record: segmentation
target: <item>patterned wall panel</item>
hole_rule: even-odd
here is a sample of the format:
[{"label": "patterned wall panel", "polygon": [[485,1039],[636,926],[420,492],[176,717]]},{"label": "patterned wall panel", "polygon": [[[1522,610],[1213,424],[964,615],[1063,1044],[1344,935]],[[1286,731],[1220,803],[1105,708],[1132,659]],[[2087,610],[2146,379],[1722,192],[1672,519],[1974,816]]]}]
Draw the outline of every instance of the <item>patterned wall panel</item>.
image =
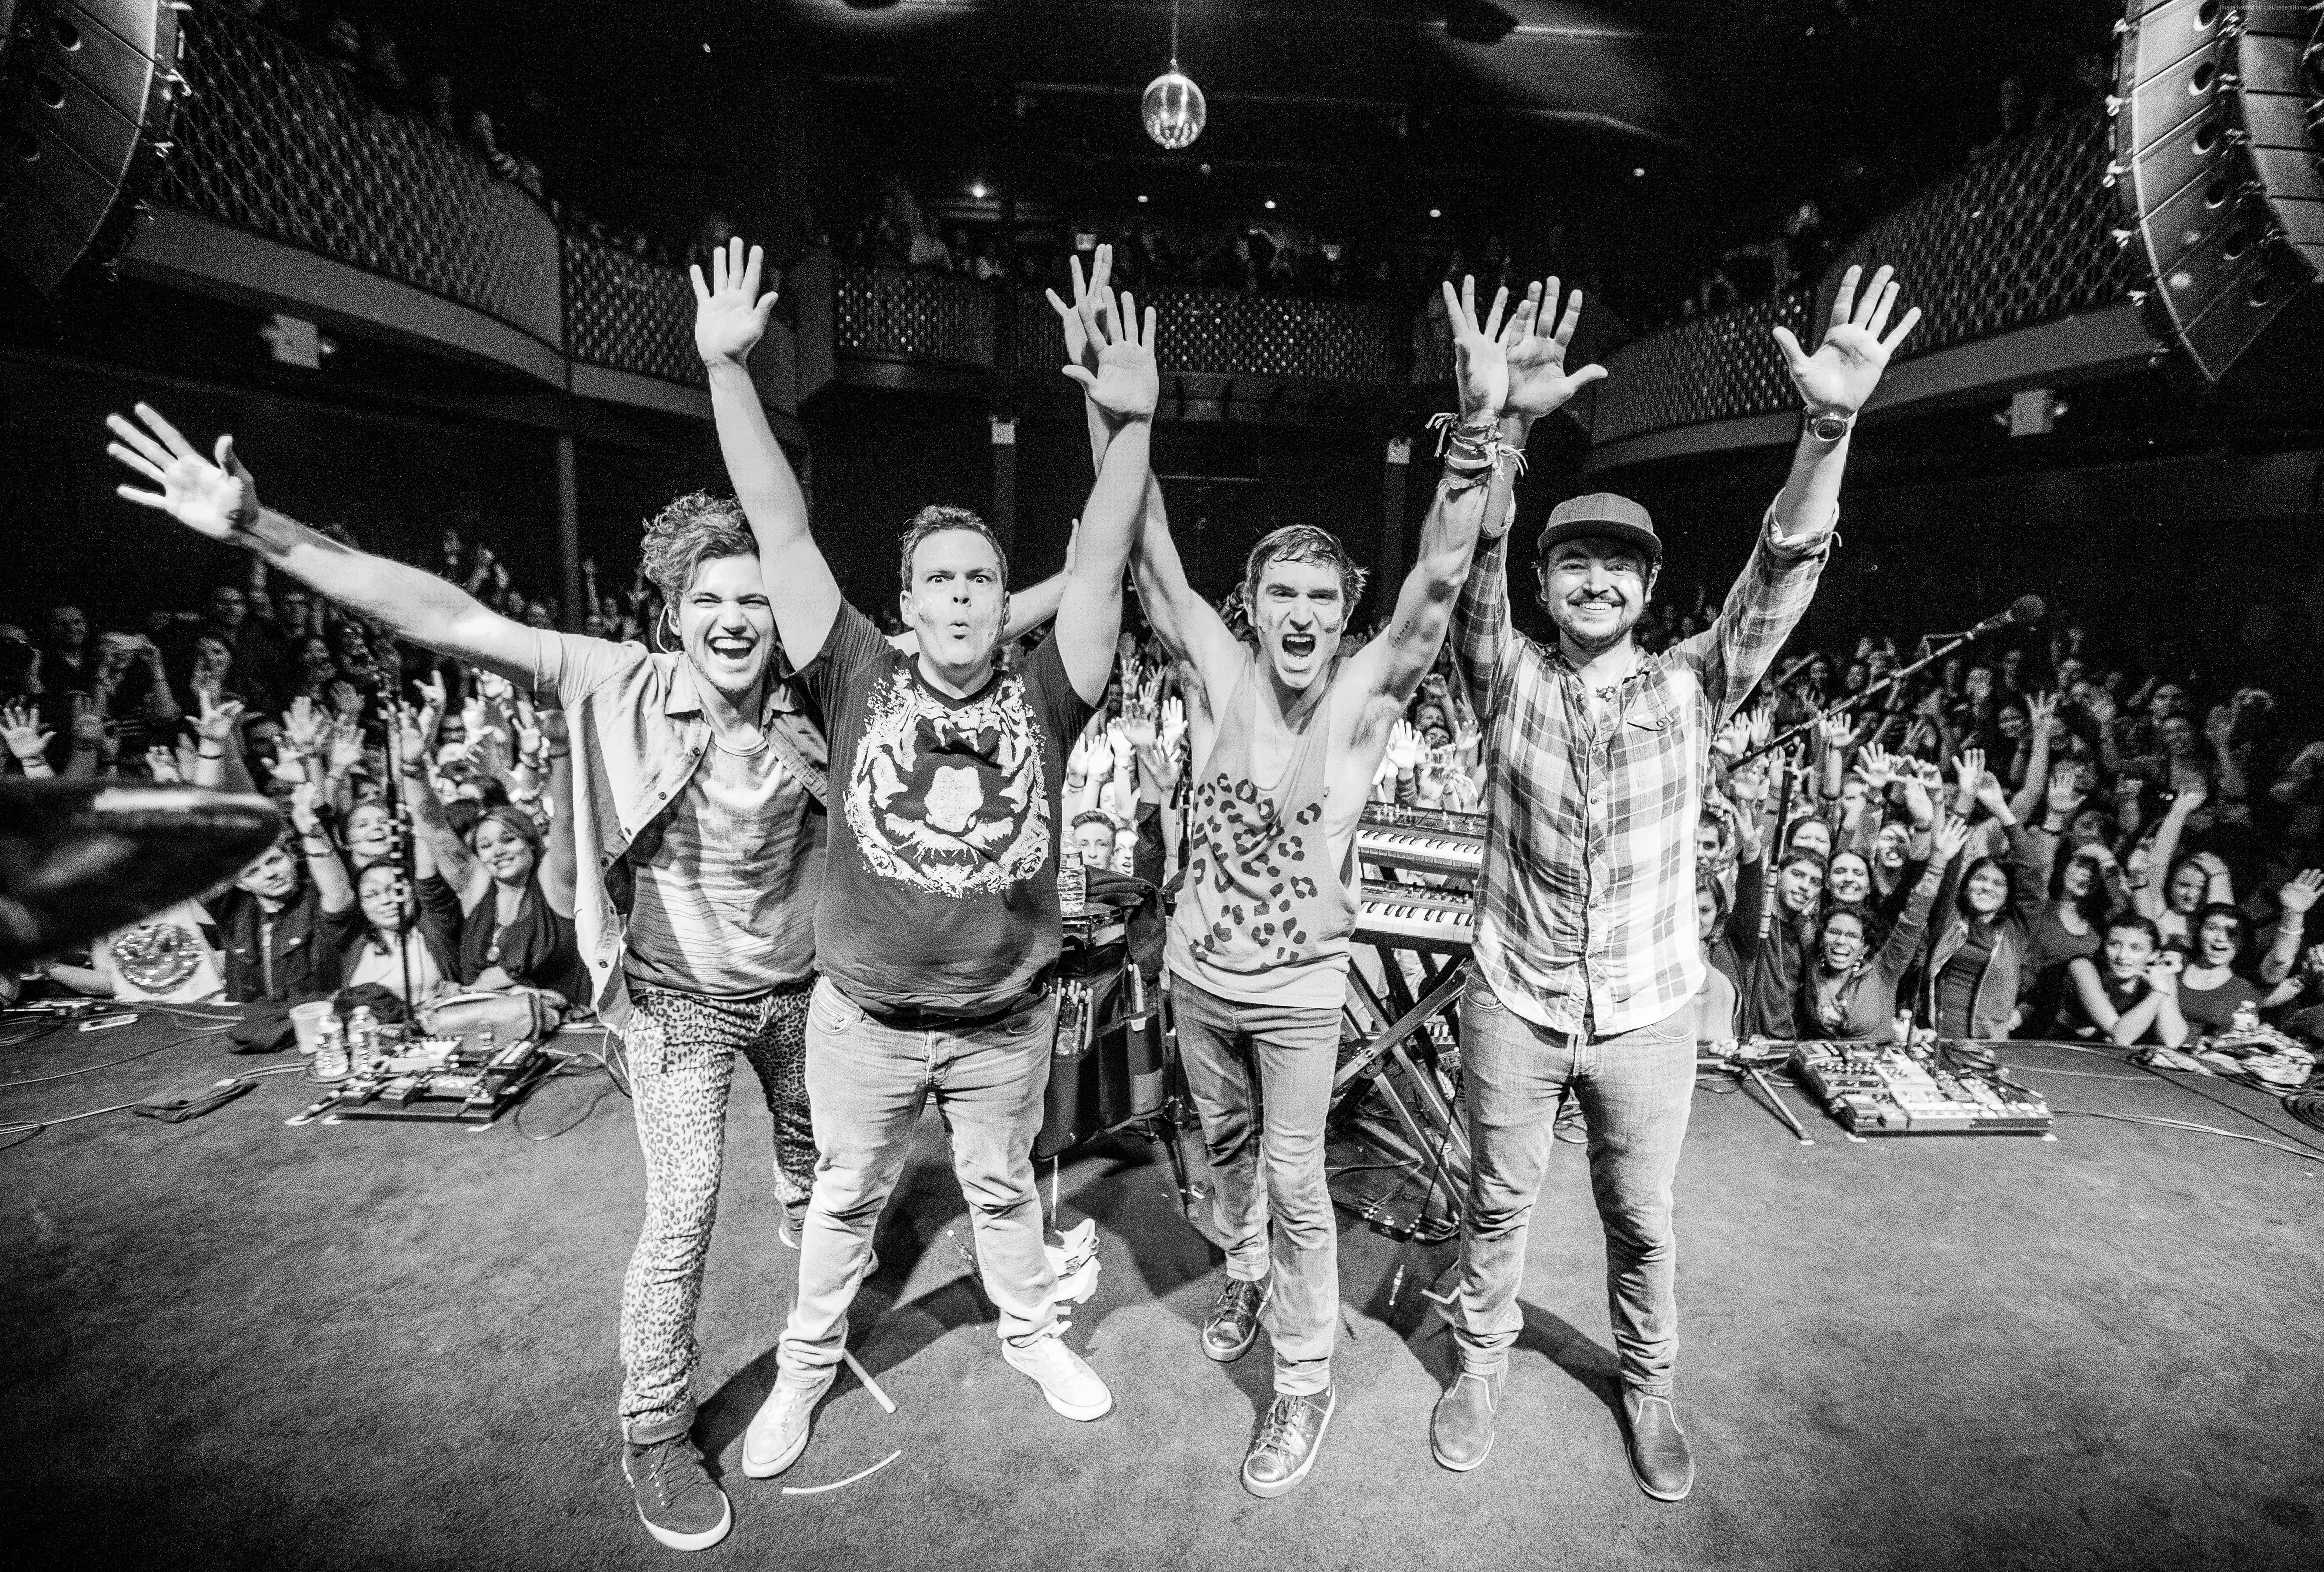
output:
[{"label": "patterned wall panel", "polygon": [[164,164],[156,196],[215,220],[304,248],[474,308],[554,345],[562,340],[555,225],[531,197],[493,177],[479,159],[423,122],[380,108],[345,74],[296,45],[216,5],[198,5],[182,19],[187,41],[183,68],[192,90],[176,116],[177,153]]},{"label": "patterned wall panel", "polygon": [[975,366],[990,366],[994,361],[996,295],[989,287],[968,279],[928,271],[841,263],[835,270],[834,327],[836,350]]},{"label": "patterned wall panel", "polygon": [[[1158,359],[1165,372],[1205,373],[1359,386],[1392,386],[1402,380],[1401,340],[1409,328],[1394,312],[1374,305],[1343,300],[1280,297],[1227,290],[1158,288],[1132,293],[1140,314],[1149,306],[1156,311]],[[1022,290],[1013,298],[1017,314],[1016,369],[1037,372],[1063,365],[1064,343],[1056,314],[1038,290]]]},{"label": "patterned wall panel", "polygon": [[707,378],[694,345],[693,329],[696,304],[689,280],[681,270],[649,262],[631,253],[575,233],[563,235],[563,266],[567,354],[576,361],[696,387],[707,386]]},{"label": "patterned wall panel", "polygon": [[1806,325],[1815,296],[1803,287],[1695,319],[1634,341],[1608,358],[1609,378],[1599,385],[1591,440],[1599,445],[1648,432],[1794,408],[1797,400],[1771,328],[1781,323],[1806,339]]}]

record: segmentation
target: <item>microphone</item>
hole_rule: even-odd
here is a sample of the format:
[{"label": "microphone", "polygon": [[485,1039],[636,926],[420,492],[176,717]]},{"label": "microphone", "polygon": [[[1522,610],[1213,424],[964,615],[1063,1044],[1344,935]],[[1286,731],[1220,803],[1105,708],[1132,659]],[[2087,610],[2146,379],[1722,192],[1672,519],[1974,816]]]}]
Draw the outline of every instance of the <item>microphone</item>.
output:
[{"label": "microphone", "polygon": [[1993,630],[2013,624],[2031,624],[2039,622],[2046,612],[2046,604],[2038,595],[2025,594],[2015,601],[2010,607],[1986,619],[1959,637],[1973,639]]}]

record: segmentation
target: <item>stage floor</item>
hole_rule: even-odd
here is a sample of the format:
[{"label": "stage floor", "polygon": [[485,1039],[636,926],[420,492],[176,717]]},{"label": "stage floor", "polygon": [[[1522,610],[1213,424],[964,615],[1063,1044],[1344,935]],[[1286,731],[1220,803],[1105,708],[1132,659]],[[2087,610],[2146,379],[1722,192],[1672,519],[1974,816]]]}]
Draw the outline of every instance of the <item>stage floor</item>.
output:
[{"label": "stage floor", "polygon": [[[2311,1567],[2324,1563],[2323,1166],[2241,1142],[2086,1117],[2061,1118],[2058,1139],[1913,1137],[1856,1145],[1787,1092],[1816,1140],[1805,1146],[1748,1096],[1700,1096],[1680,1180],[1681,1412],[1701,1459],[1692,1499],[1662,1505],[1637,1492],[1621,1456],[1597,1229],[1578,1147],[1566,1147],[1536,1215],[1522,1338],[1491,1458],[1463,1476],[1432,1463],[1426,1419],[1451,1363],[1447,1336],[1417,1293],[1451,1254],[1401,1246],[1343,1218],[1340,1409],[1314,1475],[1285,1499],[1254,1501],[1236,1474],[1269,1386],[1265,1344],[1232,1367],[1200,1356],[1194,1330],[1216,1288],[1218,1251],[1180,1216],[1161,1152],[1130,1144],[1065,1162],[1058,1220],[1098,1219],[1103,1276],[1069,1336],[1114,1386],[1116,1411],[1089,1426],[1058,1419],[999,1356],[990,1311],[946,1231],[967,1229],[933,1117],[879,1241],[882,1269],[857,1306],[854,1349],[902,1408],[890,1417],[843,1375],[802,1462],[778,1482],[741,1475],[740,1434],[769,1385],[795,1257],[776,1244],[766,1110],[745,1068],[730,1114],[726,1181],[700,1319],[702,1438],[735,1503],[735,1531],[698,1563],[794,1567]],[[50,1129],[0,1155],[7,1271],[0,1285],[13,1566],[627,1567],[673,1561],[635,1522],[618,1466],[616,1310],[643,1194],[628,1105],[615,1094],[558,1139],[374,1122],[286,1128],[312,1095],[286,1075],[184,1126],[112,1115]],[[210,1037],[72,1079],[5,1089],[0,1118],[47,1117],[197,1088],[254,1062]],[[2029,1048],[2006,1055],[2063,1108],[2177,1117],[2257,1135],[2253,1120],[2107,1059]],[[178,1030],[156,1019],[0,1052],[0,1081],[49,1076],[171,1042]],[[599,1076],[543,1088],[523,1118],[535,1135],[574,1119],[605,1084]],[[2204,1090],[2319,1145],[2259,1095],[2204,1081]],[[902,1450],[871,1478],[821,1495],[780,1494],[843,1478]]]}]

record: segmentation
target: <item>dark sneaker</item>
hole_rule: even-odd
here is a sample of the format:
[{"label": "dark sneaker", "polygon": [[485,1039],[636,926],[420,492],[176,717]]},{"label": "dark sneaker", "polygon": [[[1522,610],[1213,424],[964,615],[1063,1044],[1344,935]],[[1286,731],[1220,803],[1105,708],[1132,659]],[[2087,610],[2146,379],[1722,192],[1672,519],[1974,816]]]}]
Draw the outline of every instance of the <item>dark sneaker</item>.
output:
[{"label": "dark sneaker", "polygon": [[1335,1406],[1335,1388],[1313,1396],[1276,1395],[1248,1452],[1241,1475],[1245,1489],[1262,1498],[1282,1495],[1298,1484],[1312,1466]]},{"label": "dark sneaker", "polygon": [[1261,1311],[1271,1296],[1271,1278],[1259,1282],[1229,1279],[1223,1283],[1217,1301],[1202,1326],[1201,1338],[1204,1354],[1216,1362],[1233,1362],[1249,1351],[1259,1335]]},{"label": "dark sneaker", "polygon": [[1629,1460],[1637,1484],[1647,1495],[1661,1501],[1681,1501],[1690,1493],[1694,1477],[1694,1463],[1691,1448],[1675,1418],[1672,1403],[1666,1397],[1647,1396],[1625,1389],[1624,1411]]},{"label": "dark sneaker", "polygon": [[1452,1385],[1441,1396],[1432,1416],[1430,1438],[1433,1455],[1441,1466],[1454,1471],[1466,1471],[1480,1466],[1489,1452],[1495,1438],[1497,1411],[1507,1372],[1487,1374],[1460,1370]]},{"label": "dark sneaker", "polygon": [[696,1448],[684,1434],[650,1444],[625,1444],[623,1467],[640,1518],[653,1538],[667,1547],[680,1550],[704,1549],[726,1538],[732,1525],[731,1504],[719,1486],[710,1476]]},{"label": "dark sneaker", "polygon": [[798,1459],[810,1439],[812,1411],[830,1389],[836,1375],[835,1367],[825,1371],[821,1380],[812,1387],[799,1388],[784,1384],[779,1379],[746,1428],[742,1455],[742,1469],[747,1477],[768,1478],[782,1473]]}]

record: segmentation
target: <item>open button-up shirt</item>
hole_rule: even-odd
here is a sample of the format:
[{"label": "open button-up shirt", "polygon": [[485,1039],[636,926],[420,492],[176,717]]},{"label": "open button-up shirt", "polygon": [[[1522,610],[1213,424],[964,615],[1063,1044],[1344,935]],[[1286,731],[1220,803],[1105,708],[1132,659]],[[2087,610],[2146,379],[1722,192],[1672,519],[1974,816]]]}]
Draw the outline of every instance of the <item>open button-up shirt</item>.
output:
[{"label": "open button-up shirt", "polygon": [[1509,623],[1505,541],[1482,543],[1452,615],[1452,648],[1486,731],[1489,828],[1476,899],[1474,961],[1506,1008],[1544,1028],[1605,1036],[1648,1026],[1689,1004],[1703,981],[1694,897],[1695,838],[1712,736],[1756,686],[1810,603],[1831,536],[1831,525],[1778,545],[1771,504],[1748,563],[1711,628],[1660,654],[1646,655],[1616,691],[1603,723],[1593,716],[1589,690],[1564,654],[1513,630]]}]

